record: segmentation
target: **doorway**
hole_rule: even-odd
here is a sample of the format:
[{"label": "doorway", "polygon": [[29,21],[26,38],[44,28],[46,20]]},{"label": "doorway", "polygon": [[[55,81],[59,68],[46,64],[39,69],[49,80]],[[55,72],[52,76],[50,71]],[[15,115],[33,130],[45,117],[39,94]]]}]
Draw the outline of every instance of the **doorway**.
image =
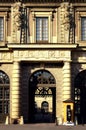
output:
[{"label": "doorway", "polygon": [[81,72],[76,76],[75,81],[75,116],[77,119],[79,124],[86,124],[86,70],[85,70]]},{"label": "doorway", "polygon": [[29,122],[34,123],[42,123],[47,122],[45,123],[53,122],[55,121],[56,109],[55,111],[56,107],[56,87],[55,87],[56,85],[55,80],[53,76],[49,71],[43,70],[39,70],[37,71],[31,75],[29,82]]}]

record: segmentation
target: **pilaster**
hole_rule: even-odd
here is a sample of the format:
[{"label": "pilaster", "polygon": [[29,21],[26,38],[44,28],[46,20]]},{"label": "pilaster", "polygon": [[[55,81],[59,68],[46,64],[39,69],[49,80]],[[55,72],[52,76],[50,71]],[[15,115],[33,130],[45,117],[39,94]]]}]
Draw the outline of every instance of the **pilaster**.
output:
[{"label": "pilaster", "polygon": [[20,75],[21,77],[20,72],[20,66],[19,62],[14,62],[13,65],[12,80],[11,95],[11,121],[13,124],[16,120],[17,122],[17,118],[18,120],[21,115],[21,92],[20,79]]},{"label": "pilaster", "polygon": [[58,26],[59,24],[59,35],[60,39],[59,40],[61,39],[61,41],[59,42],[64,43],[73,43],[74,41],[74,25],[75,27],[74,22],[74,15],[73,8],[72,4],[71,4],[68,2],[64,2],[60,4],[62,5],[59,7],[59,21]]},{"label": "pilaster", "polygon": [[71,71],[70,62],[64,62],[63,73],[63,100],[71,99]]},{"label": "pilaster", "polygon": [[26,16],[26,7],[25,9],[24,4],[21,3],[23,2],[17,2],[13,4],[11,10],[11,14],[12,22],[11,20],[12,24],[12,33],[11,31],[12,38],[12,43],[26,43],[26,22],[27,24],[26,19],[27,21]]}]

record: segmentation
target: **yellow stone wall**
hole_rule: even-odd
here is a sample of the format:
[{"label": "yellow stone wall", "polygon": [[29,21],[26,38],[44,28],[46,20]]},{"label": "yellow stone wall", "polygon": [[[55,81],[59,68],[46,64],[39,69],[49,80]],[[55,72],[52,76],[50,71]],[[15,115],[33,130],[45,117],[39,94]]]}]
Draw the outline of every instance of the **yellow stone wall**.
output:
[{"label": "yellow stone wall", "polygon": [[[59,124],[63,124],[63,120],[66,121],[66,108],[64,103],[63,105],[63,101],[67,100],[72,98],[74,101],[74,80],[77,74],[82,71],[86,69],[86,53],[85,42],[82,42],[80,36],[80,17],[86,15],[86,10],[84,6],[86,6],[86,3],[81,5],[84,7],[82,8],[72,4],[70,6],[68,2],[63,2],[59,4],[55,5],[50,4],[45,7],[41,7],[39,3],[38,7],[36,7],[36,5],[31,6],[31,5],[27,3],[23,3],[21,6],[21,2],[16,2],[14,3],[8,3],[10,4],[5,3],[5,5],[1,3],[0,4],[3,8],[3,11],[1,7],[0,10],[0,16],[5,18],[4,19],[4,41],[0,41],[0,70],[4,71],[9,77],[10,79],[10,117],[13,121],[13,119],[18,119],[19,121],[20,116],[23,116],[24,120],[28,120],[28,112],[29,106],[28,101],[29,95],[28,97],[29,80],[30,76],[36,71],[41,69],[48,70],[54,77],[56,81],[56,117],[59,121],[58,120]],[[44,44],[43,42],[40,46],[40,44],[36,43],[36,28],[35,30],[36,25],[36,21],[35,20],[36,16],[40,17],[41,16],[45,17],[45,16],[49,18],[49,43]],[[16,20],[16,14],[20,14],[21,13],[18,9],[22,6],[26,10],[27,24],[26,22],[27,27],[26,30],[23,30],[23,34],[21,39],[21,31],[20,27],[21,23],[20,19]],[[73,16],[75,16],[75,35],[74,37],[74,32],[70,32],[70,39],[68,39],[69,37],[69,32],[70,22],[67,16],[68,14],[69,16],[71,12]],[[74,13],[74,6],[76,6],[75,15]],[[70,7],[70,12],[67,11],[68,7]],[[71,109],[73,109],[73,105],[71,105]],[[26,41],[24,43],[24,41],[26,37]],[[60,63],[64,65],[60,66]],[[22,38],[22,44],[21,42],[20,44],[21,40]],[[3,7],[6,6],[6,8]],[[12,121],[9,122],[12,123]],[[75,41],[74,39],[75,36]]]}]

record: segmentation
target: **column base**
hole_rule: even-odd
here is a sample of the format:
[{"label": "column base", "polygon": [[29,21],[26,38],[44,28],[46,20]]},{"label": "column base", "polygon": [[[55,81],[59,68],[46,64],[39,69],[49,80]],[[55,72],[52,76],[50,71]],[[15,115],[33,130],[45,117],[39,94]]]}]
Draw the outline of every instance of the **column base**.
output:
[{"label": "column base", "polygon": [[20,125],[24,124],[23,116],[18,117],[20,118],[11,118],[11,124],[22,124]]},{"label": "column base", "polygon": [[62,125],[63,123],[62,118],[60,117],[56,117],[56,125]]},{"label": "column base", "polygon": [[9,116],[6,116],[5,125],[6,125],[10,124],[10,120]]}]

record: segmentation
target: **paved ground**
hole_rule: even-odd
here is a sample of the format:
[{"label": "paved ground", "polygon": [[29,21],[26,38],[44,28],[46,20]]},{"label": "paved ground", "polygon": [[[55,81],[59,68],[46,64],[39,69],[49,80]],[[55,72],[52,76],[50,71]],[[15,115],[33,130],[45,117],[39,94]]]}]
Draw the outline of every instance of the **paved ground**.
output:
[{"label": "paved ground", "polygon": [[1,123],[0,128],[0,130],[86,130],[86,125],[82,126],[83,125],[71,126],[57,126],[54,124],[31,124],[17,125],[2,125]]}]

